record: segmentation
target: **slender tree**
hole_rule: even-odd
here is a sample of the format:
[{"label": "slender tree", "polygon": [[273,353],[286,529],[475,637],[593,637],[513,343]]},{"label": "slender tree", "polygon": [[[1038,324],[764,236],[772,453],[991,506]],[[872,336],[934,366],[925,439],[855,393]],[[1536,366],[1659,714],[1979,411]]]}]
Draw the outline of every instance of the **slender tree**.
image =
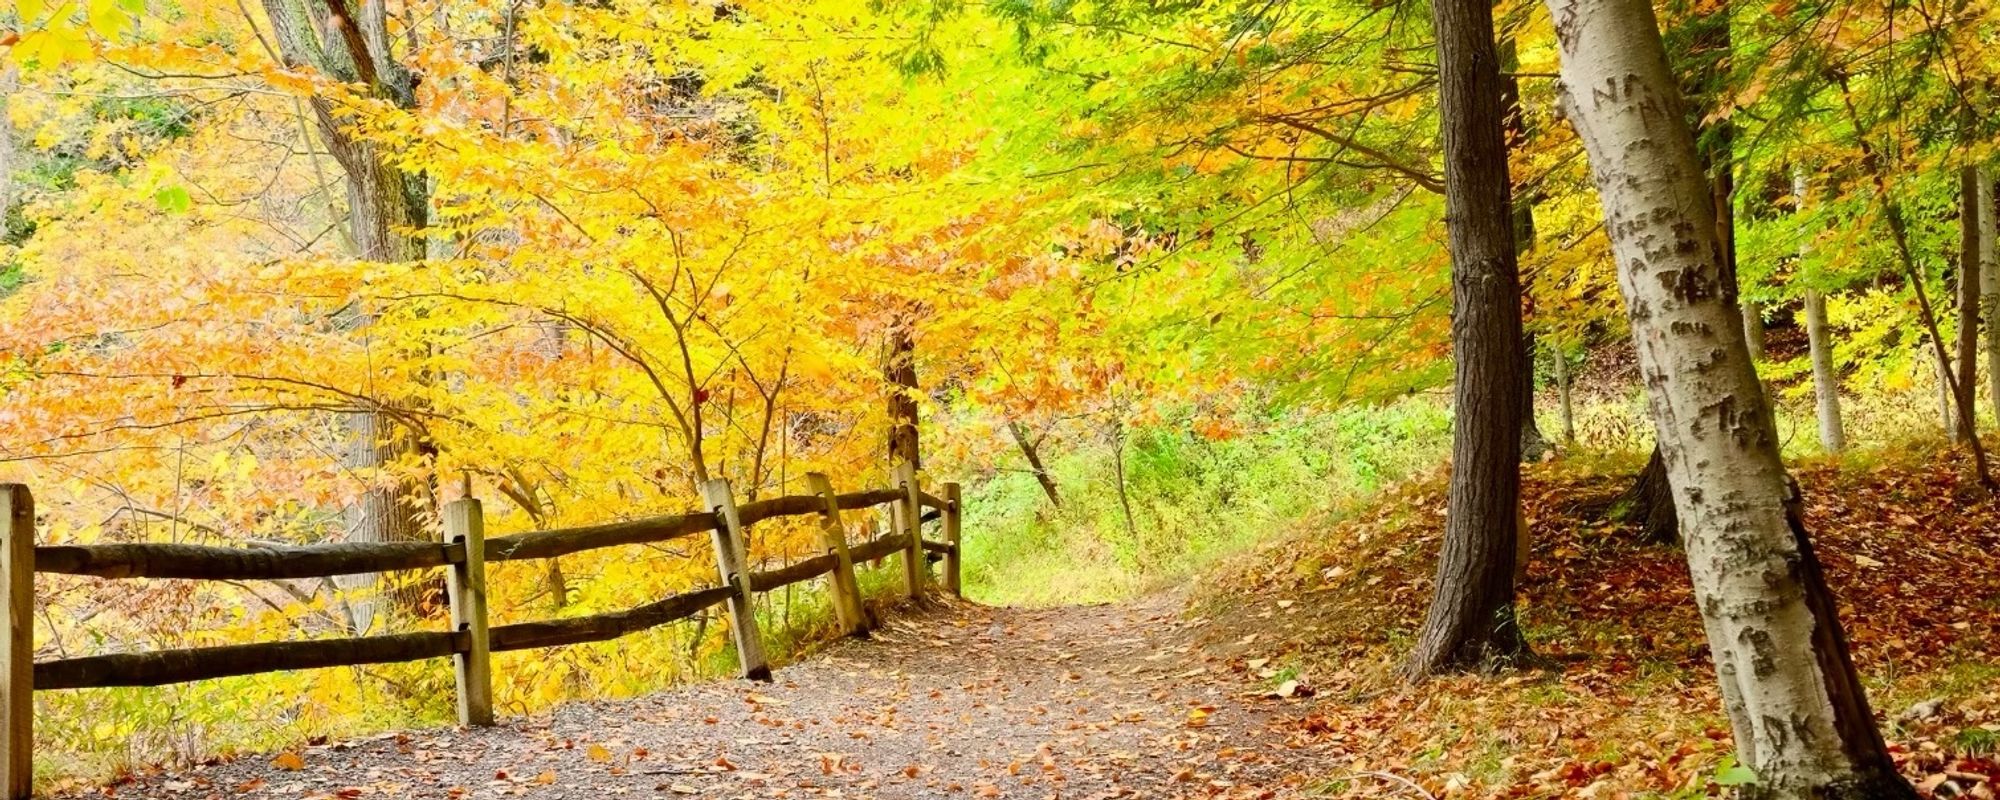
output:
[{"label": "slender tree", "polygon": [[1956,373],[1959,377],[1952,386],[1956,393],[1954,406],[1961,413],[1954,417],[1953,434],[1956,441],[1967,442],[1977,435],[1975,392],[1977,383],[1981,310],[1980,306],[1982,241],[1988,237],[1982,231],[1992,223],[1982,218],[1979,203],[1981,179],[1979,168],[1974,164],[1967,164],[1960,168],[1960,218],[1961,240],[1956,297],[1960,322],[1956,339]]},{"label": "slender tree", "polygon": [[1453,470],[1449,485],[1446,529],[1431,606],[1408,667],[1413,676],[1509,661],[1528,652],[1515,616],[1514,589],[1517,535],[1523,358],[1519,280],[1511,206],[1500,70],[1490,0],[1439,0],[1432,5],[1436,35],[1448,231],[1453,273],[1454,419]]},{"label": "slender tree", "polygon": [[1981,299],[1982,315],[1987,321],[1984,331],[1989,397],[1996,419],[2000,421],[2000,324],[1995,323],[2000,320],[2000,248],[1996,248],[1996,239],[2000,239],[2000,227],[1996,227],[1995,187],[1991,172],[1981,169],[1977,194],[1978,217],[1986,223],[1979,248]]},{"label": "slender tree", "polygon": [[1009,418],[1007,425],[1010,435],[1028,463],[1033,474],[1053,508],[1061,508],[1063,504],[1058,487],[1041,458],[1039,446],[1039,437],[1031,439],[1019,421]]},{"label": "slender tree", "polygon": [[[1803,309],[1808,339],[1809,358],[1813,375],[1816,413],[1821,446],[1826,452],[1837,453],[1845,448],[1845,436],[1839,394],[1839,378],[1829,334],[1825,295],[1820,289],[1808,288],[1804,292]],[[1796,213],[1802,215],[1806,212],[1809,184],[1805,169],[1795,167],[1793,173],[1793,191]],[[1810,238],[1802,235],[1798,249],[1798,260],[1802,269],[1811,254]]]},{"label": "slender tree", "polygon": [[1707,184],[1651,6],[1646,0],[1547,0],[1560,43],[1565,110],[1587,150],[1612,244],[1648,399],[1682,527],[1693,583],[1740,761],[1756,772],[1756,796],[1784,798],[1914,797],[1889,758],[1851,660],[1833,601],[1796,512],[1771,410],[1751,357],[1740,312],[1724,288],[1726,265]]}]

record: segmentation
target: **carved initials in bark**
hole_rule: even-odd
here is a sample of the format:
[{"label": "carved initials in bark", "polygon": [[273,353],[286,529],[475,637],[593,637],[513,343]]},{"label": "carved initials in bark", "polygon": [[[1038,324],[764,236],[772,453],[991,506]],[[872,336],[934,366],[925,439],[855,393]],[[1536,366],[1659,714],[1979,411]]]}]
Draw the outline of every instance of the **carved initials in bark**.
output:
[{"label": "carved initials in bark", "polygon": [[1759,774],[1756,794],[1775,797],[1909,797],[1915,794],[1895,773],[1876,733],[1809,544],[1787,508],[1789,494],[1769,407],[1751,362],[1739,309],[1718,291],[1726,264],[1716,228],[1716,211],[1650,5],[1646,0],[1546,0],[1558,27],[1567,112],[1588,152],[1610,232],[1653,419],[1687,549],[1690,571],[1741,760]]}]

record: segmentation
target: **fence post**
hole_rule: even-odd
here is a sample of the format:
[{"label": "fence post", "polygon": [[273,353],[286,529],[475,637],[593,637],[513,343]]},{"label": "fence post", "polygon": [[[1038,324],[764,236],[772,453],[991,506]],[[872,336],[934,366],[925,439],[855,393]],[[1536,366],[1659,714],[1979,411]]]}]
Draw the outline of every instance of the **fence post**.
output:
[{"label": "fence post", "polygon": [[805,476],[808,487],[823,500],[821,535],[822,546],[837,559],[831,581],[834,609],[843,634],[853,636],[866,635],[868,624],[846,539],[845,529],[841,521],[837,497],[829,479],[823,473],[811,472]]},{"label": "fence post", "polygon": [[943,485],[943,496],[946,506],[942,513],[943,540],[951,549],[946,553],[943,568],[943,583],[946,591],[954,597],[963,597],[961,582],[962,553],[961,548],[961,486],[954,481]]},{"label": "fence post", "polygon": [[908,461],[900,461],[896,467],[896,488],[902,490],[903,494],[892,507],[902,530],[908,537],[903,555],[905,581],[908,596],[913,599],[922,597],[926,569],[921,534],[921,509],[920,492],[915,465]]},{"label": "fence post", "polygon": [[724,584],[735,588],[735,594],[725,602],[731,623],[731,634],[738,653],[742,678],[767,682],[772,679],[754,614],[753,595],[745,565],[747,558],[747,543],[731,487],[726,478],[715,478],[701,487],[705,500],[718,519],[712,538],[719,575]]},{"label": "fence post", "polygon": [[485,549],[482,506],[478,499],[466,497],[448,504],[444,510],[445,536],[448,542],[461,545],[464,550],[463,560],[451,566],[447,583],[449,605],[455,629],[466,634],[469,642],[467,650],[453,655],[457,694],[457,713],[459,724],[468,727],[494,725],[491,684],[490,643],[486,596]]},{"label": "fence post", "polygon": [[34,516],[32,496],[27,486],[19,484],[0,484],[0,572],[6,579],[5,625],[8,639],[0,653],[0,680],[0,714],[4,714],[4,741],[0,741],[5,756],[0,757],[0,789],[8,800],[28,800],[32,791],[33,744]]}]

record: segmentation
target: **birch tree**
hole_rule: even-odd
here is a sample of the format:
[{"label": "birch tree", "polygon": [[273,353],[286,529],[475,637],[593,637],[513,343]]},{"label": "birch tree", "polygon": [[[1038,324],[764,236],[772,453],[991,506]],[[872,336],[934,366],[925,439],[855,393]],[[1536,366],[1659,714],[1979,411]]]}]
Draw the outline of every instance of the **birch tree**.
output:
[{"label": "birch tree", "polygon": [[1756,772],[1755,797],[1914,797],[1891,763],[1847,651],[1844,634],[1808,539],[1787,499],[1792,497],[1768,400],[1756,374],[1739,310],[1724,293],[1726,263],[1709,192],[1652,9],[1645,0],[1547,0],[1560,44],[1565,111],[1586,147],[1612,244],[1639,362],[1726,711],[1734,729],[1738,760]]}]

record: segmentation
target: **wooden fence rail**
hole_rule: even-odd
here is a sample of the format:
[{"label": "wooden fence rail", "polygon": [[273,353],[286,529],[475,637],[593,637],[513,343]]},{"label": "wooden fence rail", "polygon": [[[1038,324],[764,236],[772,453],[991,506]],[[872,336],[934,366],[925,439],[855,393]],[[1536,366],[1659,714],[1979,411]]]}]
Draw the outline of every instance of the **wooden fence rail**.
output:
[{"label": "wooden fence rail", "polygon": [[[771,679],[750,597],[828,574],[837,618],[844,633],[862,633],[869,627],[852,564],[902,554],[906,589],[912,598],[924,593],[926,551],[942,555],[941,580],[946,591],[958,594],[960,509],[958,484],[944,484],[942,497],[923,492],[913,469],[898,469],[895,487],[836,494],[823,474],[807,476],[814,493],[737,504],[725,479],[702,486],[707,511],[486,538],[480,501],[467,497],[446,506],[444,542],[354,543],[248,548],[150,543],[34,546],[32,497],[26,486],[0,483],[0,580],[8,639],[0,649],[0,788],[7,800],[30,797],[32,764],[32,691],[157,685],[270,672],[445,658],[453,659],[459,723],[466,726],[493,725],[490,653],[610,640],[695,616],[716,604],[726,606],[740,669],[746,679]],[[34,572],[114,578],[241,580],[312,578],[445,567],[452,629],[333,639],[255,643],[33,661]],[[549,558],[600,548],[668,541],[711,532],[720,585],[695,589],[619,612],[488,626],[486,563]],[[807,515],[820,517],[822,554],[762,572],[748,570],[748,528],[767,519]],[[850,547],[839,512],[889,505],[892,531]],[[943,542],[922,540],[921,524],[939,519]]]}]

